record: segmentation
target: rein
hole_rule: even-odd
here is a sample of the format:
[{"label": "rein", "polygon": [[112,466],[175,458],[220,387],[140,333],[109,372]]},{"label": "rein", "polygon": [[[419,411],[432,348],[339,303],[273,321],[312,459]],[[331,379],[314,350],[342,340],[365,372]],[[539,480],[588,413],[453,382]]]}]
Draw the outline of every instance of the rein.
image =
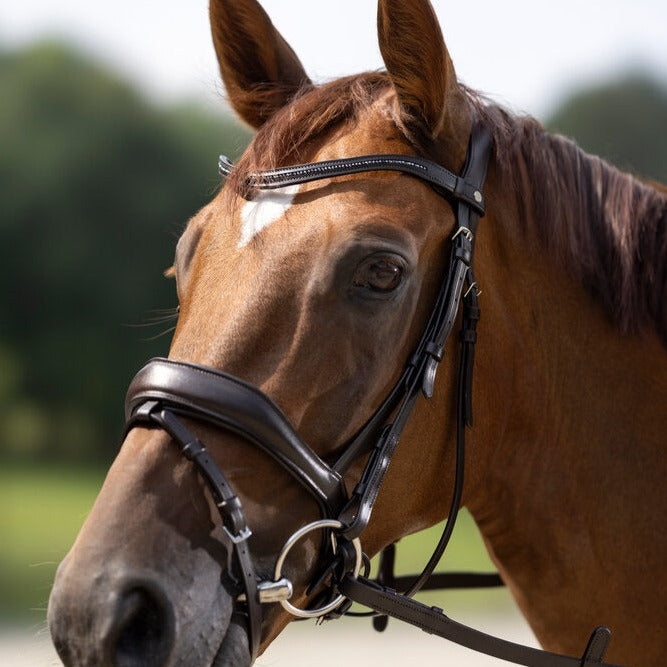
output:
[{"label": "rein", "polygon": [[[192,461],[210,489],[236,561],[229,573],[243,590],[238,599],[236,612],[246,615],[252,662],[258,655],[261,636],[262,603],[278,602],[294,616],[336,618],[344,615],[373,615],[375,629],[383,630],[389,615],[485,654],[531,667],[617,667],[602,661],[611,631],[601,626],[594,631],[580,659],[521,646],[471,629],[448,618],[440,608],[427,606],[410,599],[420,589],[474,587],[503,585],[498,574],[433,574],[454,530],[463,488],[466,426],[472,426],[472,375],[477,323],[480,315],[477,287],[472,270],[476,229],[484,210],[483,185],[492,148],[492,136],[480,124],[473,124],[464,170],[459,176],[424,158],[401,155],[372,155],[287,167],[249,175],[246,185],[258,191],[351,174],[387,170],[402,172],[427,182],[453,206],[456,217],[448,271],[443,280],[430,317],[419,342],[394,387],[360,432],[346,445],[340,458],[330,467],[302,439],[275,403],[256,387],[232,375],[194,364],[163,359],[152,359],[133,379],[126,398],[126,432],[138,425],[163,428],[181,448],[182,454]],[[378,580],[367,579],[368,559],[363,553],[360,538],[369,521],[387,469],[420,394],[431,399],[438,367],[462,304],[461,351],[458,386],[455,484],[448,517],[442,536],[421,575],[397,578],[393,571],[394,545],[382,551]],[[247,542],[251,534],[240,501],[225,476],[201,442],[182,423],[181,416],[205,422],[238,435],[265,451],[313,496],[323,518],[301,528],[287,540],[277,559],[272,580],[258,580]],[[292,583],[281,574],[284,560],[295,543],[312,531],[325,530],[322,551],[331,556],[327,567],[307,591],[310,596],[326,585],[317,608],[300,609],[291,604]],[[358,483],[348,497],[343,476],[354,460],[367,453],[369,459]],[[218,163],[221,175],[228,176],[234,167],[223,155]],[[354,601],[370,608],[371,612],[358,614],[348,611]]]}]

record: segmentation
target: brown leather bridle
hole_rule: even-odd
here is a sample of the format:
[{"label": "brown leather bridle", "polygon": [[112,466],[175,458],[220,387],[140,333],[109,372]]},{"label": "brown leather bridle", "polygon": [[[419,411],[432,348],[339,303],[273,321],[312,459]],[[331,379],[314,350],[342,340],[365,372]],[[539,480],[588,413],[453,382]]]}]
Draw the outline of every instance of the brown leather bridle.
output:
[{"label": "brown leather bridle", "polygon": [[[237,561],[232,574],[243,584],[244,592],[237,602],[238,609],[245,608],[252,661],[257,657],[261,635],[262,603],[279,602],[294,615],[337,617],[348,613],[353,600],[371,608],[376,629],[384,629],[387,616],[393,616],[468,647],[511,662],[537,667],[614,666],[601,662],[611,633],[603,626],[594,630],[582,658],[574,658],[526,647],[487,635],[450,620],[440,609],[428,607],[410,598],[420,589],[503,585],[497,574],[432,574],[452,534],[461,500],[464,478],[465,428],[472,425],[472,374],[479,308],[473,265],[475,233],[485,205],[482,191],[493,142],[487,129],[474,123],[464,168],[460,177],[428,159],[402,155],[370,155],[287,167],[248,175],[247,184],[251,190],[264,190],[351,174],[387,170],[405,173],[427,182],[453,206],[457,223],[451,239],[450,262],[430,317],[419,342],[393,389],[333,465],[327,465],[302,439],[275,403],[255,386],[224,372],[190,363],[155,358],[140,370],[130,385],[126,400],[126,430],[138,425],[163,428],[180,447],[183,454],[194,463],[212,494]],[[359,539],[369,521],[384,477],[419,395],[432,397],[436,372],[462,304],[461,357],[458,384],[457,431],[455,483],[449,514],[442,536],[423,572],[415,577],[394,577],[392,546],[382,554],[378,580],[367,579],[367,561]],[[291,536],[277,558],[273,580],[258,581],[247,541],[251,534],[239,500],[227,479],[201,442],[182,424],[181,417],[207,422],[238,435],[264,450],[312,495],[319,507],[323,519],[304,526]],[[309,593],[325,587],[323,604],[303,611],[291,605],[292,583],[281,576],[283,559],[298,540],[315,529],[324,529],[334,541],[324,540],[322,550],[330,553],[328,565],[309,589]],[[354,460],[366,453],[369,457],[360,480],[348,497],[343,476]],[[222,175],[230,175],[234,165],[222,156],[218,165]]]}]

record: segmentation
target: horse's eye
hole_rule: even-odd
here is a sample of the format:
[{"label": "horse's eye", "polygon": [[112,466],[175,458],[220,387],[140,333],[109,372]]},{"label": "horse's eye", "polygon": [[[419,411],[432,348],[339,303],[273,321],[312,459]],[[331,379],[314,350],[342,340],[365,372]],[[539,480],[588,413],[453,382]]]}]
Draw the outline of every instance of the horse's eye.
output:
[{"label": "horse's eye", "polygon": [[402,281],[404,272],[404,264],[398,257],[384,256],[379,256],[375,255],[364,260],[357,269],[353,279],[353,286],[364,288],[375,292],[384,293],[388,293],[393,291],[399,287]]}]

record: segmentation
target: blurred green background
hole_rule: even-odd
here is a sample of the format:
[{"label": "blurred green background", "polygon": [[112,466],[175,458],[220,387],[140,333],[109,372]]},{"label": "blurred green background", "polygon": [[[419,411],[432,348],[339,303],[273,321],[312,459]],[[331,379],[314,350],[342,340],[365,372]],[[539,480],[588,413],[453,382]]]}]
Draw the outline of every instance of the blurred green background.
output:
[{"label": "blurred green background", "polygon": [[[216,163],[218,152],[236,157],[251,136],[223,111],[215,115],[194,103],[163,105],[148,100],[113,72],[59,42],[41,42],[15,51],[0,51],[0,268],[4,288],[0,306],[0,620],[42,619],[55,568],[76,535],[118,445],[122,427],[123,394],[129,381],[144,359],[167,353],[176,302],[175,285],[161,276],[172,261],[176,241],[188,218],[209,199],[218,185]],[[645,177],[667,182],[667,87],[637,71],[589,89],[578,90],[546,119],[546,126],[576,138],[583,147]],[[465,517],[447,566],[481,568],[491,567],[471,520]],[[433,532],[411,540],[400,562],[403,570],[419,567],[437,538]]]}]

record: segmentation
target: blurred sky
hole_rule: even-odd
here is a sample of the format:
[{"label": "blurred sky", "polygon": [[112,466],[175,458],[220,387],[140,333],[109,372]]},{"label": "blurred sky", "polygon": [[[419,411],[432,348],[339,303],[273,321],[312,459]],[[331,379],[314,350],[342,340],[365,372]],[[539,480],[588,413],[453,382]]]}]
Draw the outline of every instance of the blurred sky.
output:
[{"label": "blurred sky", "polygon": [[[513,108],[544,117],[572,88],[609,78],[620,71],[643,67],[667,84],[667,0],[477,0],[473,2],[433,0],[460,79]],[[62,36],[128,75],[148,94],[165,99],[192,96],[217,104],[221,92],[208,27],[207,0],[4,0],[0,5],[0,44],[11,47],[42,36]],[[263,0],[262,4],[286,39],[295,48],[312,79],[321,80],[382,66],[376,37],[374,0]]]}]

